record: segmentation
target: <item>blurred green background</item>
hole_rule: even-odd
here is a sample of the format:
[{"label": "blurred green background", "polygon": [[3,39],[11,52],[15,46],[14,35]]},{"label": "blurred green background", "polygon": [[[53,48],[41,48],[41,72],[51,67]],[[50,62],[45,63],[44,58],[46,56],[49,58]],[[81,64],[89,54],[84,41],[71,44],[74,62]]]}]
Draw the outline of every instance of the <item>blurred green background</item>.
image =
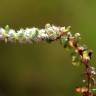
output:
[{"label": "blurred green background", "polygon": [[[51,44],[48,44],[44,43],[31,45],[27,44],[22,45],[18,44],[7,44],[1,43],[0,46],[0,96],[71,96],[75,95],[75,91],[74,90],[76,86],[81,85],[83,85],[81,81],[83,77],[81,73],[82,73],[82,66],[78,67],[73,67],[71,63],[71,59],[69,53],[65,50],[62,47],[59,43],[60,42],[55,42]],[[44,27],[45,23],[49,23],[61,26],[66,26],[71,25],[72,27],[72,32],[80,32],[84,43],[88,45],[88,47],[93,49],[95,55],[96,47],[95,43],[96,37],[96,0],[0,0],[0,26],[4,27],[7,23],[11,27],[17,29],[28,27],[36,26],[37,27]]]}]

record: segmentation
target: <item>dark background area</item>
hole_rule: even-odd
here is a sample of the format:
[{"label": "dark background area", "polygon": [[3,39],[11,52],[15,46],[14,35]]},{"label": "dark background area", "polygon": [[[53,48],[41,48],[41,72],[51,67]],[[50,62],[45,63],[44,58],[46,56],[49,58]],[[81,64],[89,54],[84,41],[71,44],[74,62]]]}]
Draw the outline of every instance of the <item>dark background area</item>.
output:
[{"label": "dark background area", "polygon": [[[75,90],[74,92],[75,87],[82,84],[81,79],[82,81],[82,66],[76,67],[72,66],[71,62],[71,58],[68,52],[62,48],[58,41],[51,44],[48,44],[44,43],[31,45],[27,44],[22,45],[18,44],[9,44],[1,43],[0,46],[0,96],[71,96],[75,95]],[[88,45],[88,47],[94,50],[94,55],[96,52],[96,47],[95,43],[96,39],[96,1],[94,0],[0,0],[0,26],[3,27],[8,24],[11,28],[17,29],[36,26],[37,27],[42,28],[47,23],[49,23],[61,26],[67,26],[71,25],[72,27],[72,31],[73,33],[78,32],[80,32],[84,43]]]}]

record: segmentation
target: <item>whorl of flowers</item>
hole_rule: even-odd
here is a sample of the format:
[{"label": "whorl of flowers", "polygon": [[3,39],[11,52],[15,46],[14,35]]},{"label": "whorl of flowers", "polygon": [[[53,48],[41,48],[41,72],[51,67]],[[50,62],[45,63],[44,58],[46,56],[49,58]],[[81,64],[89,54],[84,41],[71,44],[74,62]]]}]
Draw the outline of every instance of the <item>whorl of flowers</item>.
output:
[{"label": "whorl of flowers", "polygon": [[85,68],[84,72],[85,76],[85,78],[87,79],[83,80],[85,84],[85,86],[80,87],[76,88],[76,92],[78,92],[82,94],[84,96],[96,96],[93,91],[95,90],[96,92],[96,89],[93,88],[96,87],[96,83],[95,78],[96,72],[95,68],[90,65],[90,61],[92,57],[93,51],[80,44],[80,42],[79,42],[81,38],[80,35],[80,33],[75,33],[73,36],[70,30],[70,26],[66,27],[63,27],[47,24],[46,23],[45,28],[40,29],[35,27],[31,28],[22,29],[21,27],[21,29],[16,31],[16,30],[9,28],[8,24],[5,28],[0,28],[0,41],[9,42],[16,43],[14,42],[23,43],[27,43],[40,42],[44,41],[50,43],[57,40],[61,40],[60,41],[64,48],[69,48],[71,50],[72,62],[73,65],[84,64]]},{"label": "whorl of flowers", "polygon": [[6,42],[14,42],[18,41],[20,43],[30,43],[34,42],[49,41],[50,42],[55,40],[58,39],[65,34],[67,33],[65,32],[68,32],[70,27],[64,28],[66,27],[58,27],[53,25],[51,26],[50,24],[46,24],[45,27],[46,28],[40,29],[35,27],[31,28],[25,28],[27,29],[20,28],[22,29],[15,31],[17,30],[11,29],[10,29],[8,25],[4,28],[0,28],[0,40],[4,40]]}]

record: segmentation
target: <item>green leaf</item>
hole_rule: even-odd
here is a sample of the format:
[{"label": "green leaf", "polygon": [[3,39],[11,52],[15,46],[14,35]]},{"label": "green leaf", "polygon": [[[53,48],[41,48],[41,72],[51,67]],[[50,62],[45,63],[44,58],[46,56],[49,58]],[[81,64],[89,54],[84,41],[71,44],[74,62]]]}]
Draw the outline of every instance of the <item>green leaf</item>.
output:
[{"label": "green leaf", "polygon": [[61,38],[60,41],[61,45],[65,46],[63,47],[66,48],[68,47],[68,41],[67,36],[65,36]]},{"label": "green leaf", "polygon": [[72,26],[69,26],[66,28],[66,32],[70,31],[71,27]]},{"label": "green leaf", "polygon": [[71,52],[72,60],[72,64],[75,66],[79,66],[81,63],[79,55],[74,52],[72,54]]},{"label": "green leaf", "polygon": [[36,38],[38,36],[39,32],[39,31],[36,27],[35,33],[32,37],[32,38]]},{"label": "green leaf", "polygon": [[9,29],[9,25],[6,25],[5,27],[6,33],[8,33],[10,28]]},{"label": "green leaf", "polygon": [[93,93],[95,93],[96,95],[96,87],[91,89]]}]

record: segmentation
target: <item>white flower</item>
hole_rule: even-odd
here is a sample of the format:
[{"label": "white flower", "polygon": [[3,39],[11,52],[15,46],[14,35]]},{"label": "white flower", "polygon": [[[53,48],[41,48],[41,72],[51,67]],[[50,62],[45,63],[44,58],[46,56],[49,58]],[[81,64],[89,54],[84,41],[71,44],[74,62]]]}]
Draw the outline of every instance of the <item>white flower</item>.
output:
[{"label": "white flower", "polygon": [[31,38],[35,38],[33,37],[35,36],[37,31],[38,31],[38,29],[34,27],[35,28],[28,29],[26,30],[31,32],[30,35]]},{"label": "white flower", "polygon": [[8,35],[7,33],[8,37],[7,40],[11,42],[12,42],[16,41],[14,40],[17,39],[17,35],[15,31],[16,30],[11,29],[8,31]]},{"label": "white flower", "polygon": [[50,24],[46,24],[45,27],[45,29],[51,27],[51,25]]},{"label": "white flower", "polygon": [[59,27],[53,26],[52,27],[55,32],[59,32]]},{"label": "white flower", "polygon": [[96,72],[95,71],[91,71],[92,74],[95,75],[96,75]]},{"label": "white flower", "polygon": [[17,36],[19,37],[20,36],[21,37],[24,33],[24,29],[21,29],[17,31]]},{"label": "white flower", "polygon": [[80,33],[75,33],[75,37],[80,37]]},{"label": "white flower", "polygon": [[66,28],[65,30],[65,26],[63,27],[61,27],[60,30],[61,32],[65,32]]},{"label": "white flower", "polygon": [[46,30],[47,32],[47,33],[51,34],[51,33],[55,32],[54,31],[52,27],[50,27]]},{"label": "white flower", "polygon": [[30,37],[30,33],[32,32],[31,29],[27,28],[24,33],[25,37]]},{"label": "white flower", "polygon": [[45,33],[45,30],[44,29],[40,29],[39,32],[40,34]]},{"label": "white flower", "polygon": [[96,69],[93,67],[91,67],[91,71],[92,69],[91,73],[94,75],[96,75]]},{"label": "white flower", "polygon": [[16,34],[15,30],[11,29],[10,29],[8,33],[9,38],[10,37],[14,37],[15,32]]},{"label": "white flower", "polygon": [[40,31],[39,29],[38,38],[42,38],[43,39],[48,38],[48,34],[46,33],[44,29],[41,29]]},{"label": "white flower", "polygon": [[72,37],[72,36],[71,32],[69,32],[66,34],[70,37]]},{"label": "white flower", "polygon": [[65,25],[64,27],[60,27],[60,31],[62,32],[66,32],[70,31],[71,26],[69,26],[65,28]]},{"label": "white flower", "polygon": [[0,28],[0,35],[4,35],[2,34],[5,33],[5,30],[2,28]]}]

